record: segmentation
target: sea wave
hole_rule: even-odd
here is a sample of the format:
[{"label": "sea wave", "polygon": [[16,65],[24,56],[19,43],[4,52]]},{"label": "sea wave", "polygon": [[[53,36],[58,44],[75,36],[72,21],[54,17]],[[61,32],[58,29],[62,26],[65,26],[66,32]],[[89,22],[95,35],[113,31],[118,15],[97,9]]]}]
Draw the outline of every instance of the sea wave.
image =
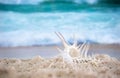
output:
[{"label": "sea wave", "polygon": [[92,43],[108,43],[106,44],[115,43],[120,43],[120,33],[119,35],[120,24],[119,11],[115,12],[107,12],[109,13],[101,12],[80,12],[82,13],[77,12],[73,12],[55,13],[49,13],[51,12],[45,13],[32,13],[28,14],[12,12],[0,12],[0,46],[24,46],[41,45],[45,45],[60,44],[60,40],[59,39],[55,34],[54,32],[57,31],[62,33],[66,40],[72,43],[74,40],[73,35],[75,35],[76,41],[77,39],[79,43],[86,41]]},{"label": "sea wave", "polygon": [[[56,35],[54,32],[40,32],[36,31],[38,32],[34,31],[12,31],[14,32],[2,33],[1,32],[0,39],[0,46],[3,47],[8,47],[13,46],[11,47],[22,46],[30,46],[45,45],[59,45],[61,44],[60,40]],[[120,38],[114,38],[113,39],[114,35],[108,34],[103,35],[102,33],[92,34],[88,33],[90,34],[86,34],[87,32],[84,34],[85,33],[80,34],[80,32],[76,32],[76,34],[75,32],[76,38],[73,37],[74,34],[69,32],[70,33],[67,33],[61,32],[65,38],[66,40],[67,41],[72,44],[74,40],[77,40],[79,44],[80,43],[86,42],[91,43],[102,43],[106,44],[105,43],[109,44],[114,43],[120,43]],[[91,32],[94,33],[94,32],[95,31]]]}]

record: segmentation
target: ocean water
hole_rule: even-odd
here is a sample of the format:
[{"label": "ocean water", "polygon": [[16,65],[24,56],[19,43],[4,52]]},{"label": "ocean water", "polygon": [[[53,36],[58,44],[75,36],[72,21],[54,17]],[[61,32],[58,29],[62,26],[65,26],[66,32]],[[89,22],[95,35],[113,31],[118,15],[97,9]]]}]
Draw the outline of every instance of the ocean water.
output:
[{"label": "ocean water", "polygon": [[107,7],[99,7],[95,5],[96,6],[90,6],[86,5],[86,6],[81,5],[81,6],[76,4],[64,2],[60,3],[61,2],[55,3],[48,3],[48,2],[43,5],[37,5],[39,4],[32,5],[4,4],[0,4],[0,45],[1,47],[6,46],[13,46],[11,47],[18,46],[26,46],[43,45],[47,45],[60,44],[60,39],[56,36],[55,32],[61,32],[67,41],[72,43],[74,39],[74,35],[75,37],[75,39],[78,40],[79,43],[86,41],[90,43],[100,43],[111,44],[115,43],[119,44],[120,42],[120,8],[118,7],[111,6]]}]

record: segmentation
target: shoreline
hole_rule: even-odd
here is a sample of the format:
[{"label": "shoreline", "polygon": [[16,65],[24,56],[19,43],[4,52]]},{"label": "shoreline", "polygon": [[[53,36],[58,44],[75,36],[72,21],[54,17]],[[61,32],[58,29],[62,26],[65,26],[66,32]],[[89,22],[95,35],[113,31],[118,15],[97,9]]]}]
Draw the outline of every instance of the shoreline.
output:
[{"label": "shoreline", "polygon": [[[59,54],[59,51],[55,48],[57,47],[61,47],[59,48],[63,49],[62,45],[51,45],[46,46],[27,46],[11,47],[0,47],[0,58],[31,58],[35,56],[41,56],[46,58],[53,57]],[[115,57],[119,59],[120,59],[120,44],[90,44],[90,48],[88,54],[107,54],[113,57]]]}]

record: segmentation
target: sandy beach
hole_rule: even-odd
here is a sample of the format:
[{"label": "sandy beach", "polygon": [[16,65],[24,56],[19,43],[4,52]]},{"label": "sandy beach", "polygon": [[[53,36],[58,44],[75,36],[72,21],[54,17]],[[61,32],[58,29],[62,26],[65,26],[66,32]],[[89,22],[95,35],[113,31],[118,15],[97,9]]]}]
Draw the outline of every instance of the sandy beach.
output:
[{"label": "sandy beach", "polygon": [[[103,45],[93,44],[90,47],[88,55],[89,53],[90,55],[92,51],[94,55],[95,54],[94,58],[98,60],[91,60],[83,61],[83,60],[72,62],[74,63],[70,63],[66,61],[60,56],[59,57],[59,53],[55,47],[57,46],[43,46],[25,47],[4,47],[0,48],[0,78],[119,78],[120,76],[120,62],[119,58],[120,54],[120,45],[115,44],[111,45]],[[62,48],[64,47],[58,46]]]}]

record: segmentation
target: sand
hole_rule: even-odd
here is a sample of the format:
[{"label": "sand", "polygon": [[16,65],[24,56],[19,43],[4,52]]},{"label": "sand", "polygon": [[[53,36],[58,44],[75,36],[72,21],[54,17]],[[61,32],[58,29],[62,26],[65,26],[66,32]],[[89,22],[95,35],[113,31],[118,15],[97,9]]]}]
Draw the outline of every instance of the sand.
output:
[{"label": "sand", "polygon": [[[0,78],[120,78],[120,59],[119,61],[116,57],[112,57],[108,55],[110,54],[99,54],[100,52],[99,53],[94,55],[94,56],[96,60],[92,61],[92,60],[76,62],[71,63],[65,60],[58,54],[54,55],[55,56],[44,58],[46,57],[38,55],[31,58],[26,58],[28,59],[22,58],[6,58],[1,58],[0,61]],[[118,44],[115,48],[115,46],[107,46],[107,49],[108,47],[110,52],[113,48],[114,49],[120,52]],[[95,51],[97,49],[102,49],[106,47],[100,47],[98,44],[97,48],[95,45],[92,45],[91,51]],[[2,51],[6,51],[6,50],[10,51],[11,48],[1,48],[0,50]],[[51,47],[47,47],[48,51],[51,51],[48,53],[53,53],[51,52],[55,50],[52,50],[49,48]],[[19,50],[21,50],[20,47],[16,47],[17,52],[19,48]],[[25,51],[30,49],[28,48],[27,46],[27,49],[24,47]],[[44,50],[42,46],[42,48],[39,47],[39,49],[40,49]],[[32,49],[33,53],[36,49],[33,50],[33,47]],[[106,51],[105,48],[104,50]],[[36,48],[38,49],[38,47]],[[23,47],[22,48],[23,50]],[[92,49],[93,48],[95,49]]]},{"label": "sand", "polygon": [[61,58],[63,57],[57,56],[52,58],[46,59],[43,58],[39,56],[37,56],[31,59],[0,59],[0,78],[120,78],[120,61],[107,55],[96,55],[95,57],[100,61],[95,64],[91,61],[86,63],[69,63],[66,61]]}]

